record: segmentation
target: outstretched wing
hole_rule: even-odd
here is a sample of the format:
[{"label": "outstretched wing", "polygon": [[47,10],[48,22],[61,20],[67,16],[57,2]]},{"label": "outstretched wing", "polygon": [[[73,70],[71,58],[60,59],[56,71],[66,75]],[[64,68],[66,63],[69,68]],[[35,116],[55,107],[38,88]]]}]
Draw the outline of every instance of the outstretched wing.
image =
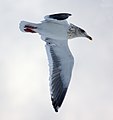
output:
[{"label": "outstretched wing", "polygon": [[53,106],[56,112],[58,112],[58,109],[61,105],[64,99],[69,83],[71,78],[72,70],[74,62],[74,59],[68,47],[67,40],[61,40],[47,39],[46,42],[46,49],[48,57],[49,64],[50,70],[50,84],[51,98]]}]

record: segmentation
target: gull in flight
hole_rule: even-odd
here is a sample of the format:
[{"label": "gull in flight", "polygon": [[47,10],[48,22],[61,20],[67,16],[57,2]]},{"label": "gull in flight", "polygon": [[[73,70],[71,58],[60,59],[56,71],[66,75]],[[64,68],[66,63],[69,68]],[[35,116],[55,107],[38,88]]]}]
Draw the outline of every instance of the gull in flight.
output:
[{"label": "gull in flight", "polygon": [[54,14],[45,16],[43,21],[42,22],[37,24],[24,21],[21,21],[20,24],[20,30],[23,32],[38,33],[41,35],[41,39],[46,42],[46,45],[45,45],[47,53],[49,63],[50,77],[49,76],[50,84],[50,88],[51,98],[52,104],[56,112],[58,112],[59,106],[60,108],[64,99],[69,85],[72,73],[72,71],[74,63],[74,59],[70,50],[68,46],[68,39],[70,39],[78,37],[85,37],[89,39],[90,40],[92,40],[92,38],[82,29],[76,26],[71,23],[68,23],[66,19],[70,16],[72,15],[68,13],[57,13],[59,14]]}]

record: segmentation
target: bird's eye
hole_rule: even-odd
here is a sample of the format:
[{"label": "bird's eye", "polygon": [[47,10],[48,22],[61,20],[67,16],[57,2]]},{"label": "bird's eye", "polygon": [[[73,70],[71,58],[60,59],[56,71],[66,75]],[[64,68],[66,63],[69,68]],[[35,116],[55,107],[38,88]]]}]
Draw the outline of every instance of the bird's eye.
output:
[{"label": "bird's eye", "polygon": [[85,32],[82,28],[81,31],[83,34]]}]

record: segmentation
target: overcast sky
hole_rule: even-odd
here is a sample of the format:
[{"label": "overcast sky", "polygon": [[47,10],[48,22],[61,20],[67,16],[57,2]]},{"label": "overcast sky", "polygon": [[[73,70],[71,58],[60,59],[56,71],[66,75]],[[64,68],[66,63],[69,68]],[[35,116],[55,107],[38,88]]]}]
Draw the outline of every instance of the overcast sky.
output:
[{"label": "overcast sky", "polygon": [[[113,1],[111,0],[1,0],[0,3],[0,120],[113,120]],[[27,34],[20,32],[19,27],[19,21],[24,20],[34,22],[40,22],[45,15],[59,12],[68,12],[72,14],[68,21],[86,30],[89,35],[92,36],[93,40],[92,42],[85,38],[76,38],[72,40],[69,40],[69,46],[75,59],[75,64],[73,69],[73,73],[68,91],[64,101],[58,113],[55,113],[52,107],[50,98],[49,87],[49,71],[47,57],[45,49],[45,44],[40,38],[39,34]]]}]

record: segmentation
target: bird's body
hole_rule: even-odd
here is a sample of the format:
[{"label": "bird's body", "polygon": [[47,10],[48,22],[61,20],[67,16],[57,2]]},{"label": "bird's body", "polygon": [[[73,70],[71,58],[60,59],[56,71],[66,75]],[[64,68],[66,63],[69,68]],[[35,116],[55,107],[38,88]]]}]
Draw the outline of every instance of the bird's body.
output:
[{"label": "bird's body", "polygon": [[72,71],[74,63],[74,59],[69,49],[68,44],[68,39],[71,39],[77,37],[86,37],[90,39],[90,40],[93,39],[89,36],[88,36],[86,32],[80,28],[72,24],[70,24],[65,20],[72,14],[64,13],[58,13],[60,14],[56,14],[45,16],[45,20],[38,24],[31,23],[23,21],[20,23],[20,27],[21,31],[25,32],[38,33],[41,35],[42,41],[43,39],[46,43],[45,47],[46,47],[47,54],[49,63],[50,71],[50,84],[51,98],[53,106],[56,112],[58,112],[58,109],[61,105],[64,99],[67,89],[69,85],[72,73]]}]

